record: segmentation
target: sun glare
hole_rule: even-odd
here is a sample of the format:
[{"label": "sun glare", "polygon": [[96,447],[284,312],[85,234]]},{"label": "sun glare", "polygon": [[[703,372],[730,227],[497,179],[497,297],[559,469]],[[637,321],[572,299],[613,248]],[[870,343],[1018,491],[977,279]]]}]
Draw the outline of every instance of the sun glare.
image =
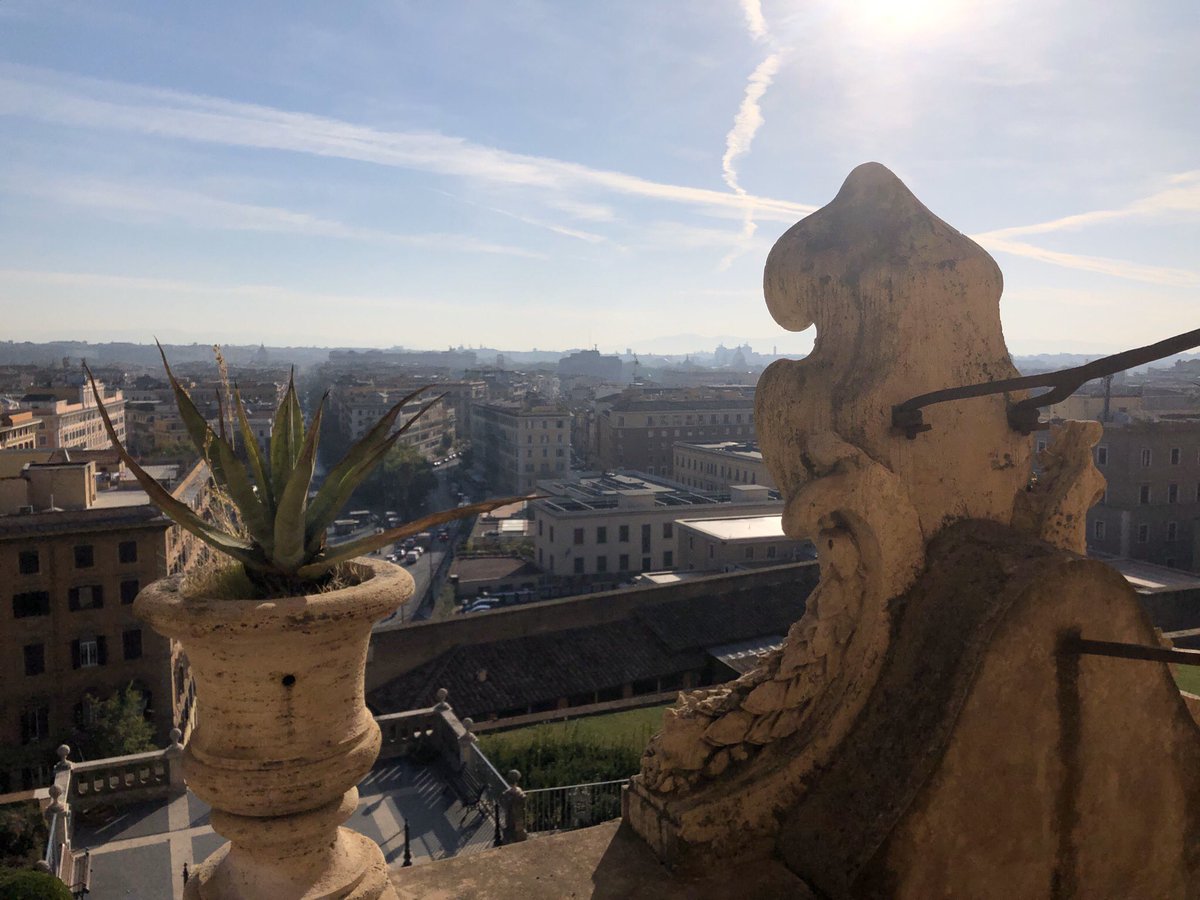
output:
[{"label": "sun glare", "polygon": [[847,6],[852,25],[877,40],[896,41],[937,37],[953,29],[963,20],[967,7],[963,0],[855,0]]}]

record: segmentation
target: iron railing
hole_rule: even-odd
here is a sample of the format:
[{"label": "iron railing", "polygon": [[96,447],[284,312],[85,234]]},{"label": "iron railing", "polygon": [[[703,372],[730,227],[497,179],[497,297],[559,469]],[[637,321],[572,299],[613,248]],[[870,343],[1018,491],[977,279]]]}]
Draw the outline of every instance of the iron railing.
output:
[{"label": "iron railing", "polygon": [[630,781],[625,779],[529,790],[525,790],[525,827],[528,832],[572,830],[587,827],[621,816],[621,791]]}]

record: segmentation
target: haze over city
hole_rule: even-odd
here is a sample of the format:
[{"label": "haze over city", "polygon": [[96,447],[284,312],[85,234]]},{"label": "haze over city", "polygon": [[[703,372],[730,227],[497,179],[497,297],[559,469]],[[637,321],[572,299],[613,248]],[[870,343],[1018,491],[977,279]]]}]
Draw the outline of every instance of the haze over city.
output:
[{"label": "haze over city", "polygon": [[0,288],[5,340],[71,339],[430,348],[465,345],[677,352],[747,341],[759,352],[804,353],[812,334],[789,335],[773,323],[761,299],[762,266],[771,244],[791,223],[830,200],[854,165],[873,158],[888,165],[940,216],[988,248],[1005,272],[1004,324],[1014,353],[1103,352],[1149,342],[1190,327],[1197,292],[1200,185],[1195,112],[1199,105],[1196,5],[1069,2],[1016,2],[990,7],[941,0],[833,2],[605,3],[287,5],[88,3],[6,0],[0,7]]}]

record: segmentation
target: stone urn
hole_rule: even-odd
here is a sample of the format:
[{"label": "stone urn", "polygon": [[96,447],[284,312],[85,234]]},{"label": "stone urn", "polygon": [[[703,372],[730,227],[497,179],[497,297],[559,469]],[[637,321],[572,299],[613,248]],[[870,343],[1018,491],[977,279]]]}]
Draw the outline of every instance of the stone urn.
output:
[{"label": "stone urn", "polygon": [[233,600],[184,597],[179,575],[160,580],[139,593],[134,612],[158,632],[183,644],[197,689],[197,724],[184,751],[183,770],[189,789],[212,806],[212,827],[229,841],[193,870],[185,896],[193,898],[368,898],[393,897],[382,852],[374,842],[341,825],[357,807],[357,783],[371,769],[380,748],[380,731],[364,702],[364,672],[372,624],[396,610],[414,592],[413,580],[405,570],[379,560],[360,558],[348,565],[360,583],[324,593],[266,600]]}]

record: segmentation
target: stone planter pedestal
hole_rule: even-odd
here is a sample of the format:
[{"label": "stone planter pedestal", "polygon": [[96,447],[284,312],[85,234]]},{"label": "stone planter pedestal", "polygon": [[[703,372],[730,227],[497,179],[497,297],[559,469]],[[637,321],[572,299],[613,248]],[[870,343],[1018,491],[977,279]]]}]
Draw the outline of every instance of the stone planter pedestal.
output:
[{"label": "stone planter pedestal", "polygon": [[202,715],[184,750],[183,770],[189,789],[213,807],[212,828],[230,841],[193,870],[186,898],[376,898],[393,896],[382,851],[373,842],[341,825],[357,807],[357,783],[372,767],[380,747],[380,732],[364,702],[364,670],[372,624],[398,608],[415,590],[405,569],[362,557],[352,564],[362,581],[355,586],[314,595],[266,600],[218,600],[182,597],[178,576],[148,586],[136,599],[135,613],[163,635],[181,641],[187,653]]}]

